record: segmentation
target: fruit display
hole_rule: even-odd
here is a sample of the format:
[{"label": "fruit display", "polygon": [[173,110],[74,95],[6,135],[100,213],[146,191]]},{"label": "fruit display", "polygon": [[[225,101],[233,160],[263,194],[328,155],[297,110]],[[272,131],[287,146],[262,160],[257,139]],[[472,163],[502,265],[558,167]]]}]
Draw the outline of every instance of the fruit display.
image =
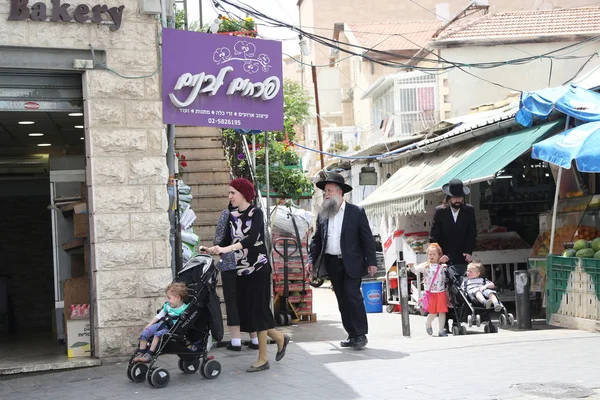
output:
[{"label": "fruit display", "polygon": [[576,253],[576,257],[581,258],[593,258],[595,254],[594,250],[590,248],[585,248],[578,250]]},{"label": "fruit display", "polygon": [[476,239],[475,251],[479,252],[484,251],[509,250],[514,249],[526,249],[531,247],[515,232],[505,232],[501,233],[479,234]]},{"label": "fruit display", "polygon": [[576,240],[593,240],[598,237],[600,237],[600,232],[595,226],[580,225],[577,230],[576,234],[574,238]]}]

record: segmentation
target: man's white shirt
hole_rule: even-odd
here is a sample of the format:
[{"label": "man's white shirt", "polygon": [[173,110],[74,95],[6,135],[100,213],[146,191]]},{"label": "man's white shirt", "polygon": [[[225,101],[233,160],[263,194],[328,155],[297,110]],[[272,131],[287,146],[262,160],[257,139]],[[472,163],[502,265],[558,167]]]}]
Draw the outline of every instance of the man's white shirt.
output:
[{"label": "man's white shirt", "polygon": [[345,207],[345,201],[343,201],[338,211],[335,216],[329,218],[328,225],[327,238],[327,242],[325,252],[326,254],[335,255],[341,255],[341,232],[344,215]]},{"label": "man's white shirt", "polygon": [[452,207],[450,207],[451,209],[455,224],[457,221],[458,216],[460,209],[460,208],[456,210]]}]

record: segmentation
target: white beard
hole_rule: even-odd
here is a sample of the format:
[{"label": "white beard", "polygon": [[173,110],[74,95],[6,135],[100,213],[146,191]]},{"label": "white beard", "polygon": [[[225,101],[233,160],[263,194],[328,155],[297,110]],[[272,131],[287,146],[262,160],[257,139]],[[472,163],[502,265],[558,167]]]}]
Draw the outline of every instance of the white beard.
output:
[{"label": "white beard", "polygon": [[339,207],[341,203],[336,196],[329,199],[324,200],[320,208],[319,212],[319,216],[321,220],[326,220],[330,218],[335,216],[339,210]]}]

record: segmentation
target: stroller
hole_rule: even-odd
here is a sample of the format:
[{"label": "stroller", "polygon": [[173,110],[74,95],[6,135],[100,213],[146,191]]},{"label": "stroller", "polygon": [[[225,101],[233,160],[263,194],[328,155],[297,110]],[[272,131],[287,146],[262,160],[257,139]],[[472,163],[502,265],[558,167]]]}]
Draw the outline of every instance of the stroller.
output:
[{"label": "stroller", "polygon": [[465,327],[462,323],[467,323],[469,328],[475,325],[478,327],[485,323],[484,330],[485,333],[498,333],[498,328],[494,323],[492,319],[494,314],[498,314],[498,324],[501,326],[514,324],[514,316],[506,311],[505,307],[498,313],[492,309],[486,309],[483,305],[476,301],[472,302],[466,292],[462,287],[462,280],[465,277],[457,277],[451,273],[448,273],[448,279],[449,283],[448,294],[450,299],[450,303],[449,307],[452,307],[452,316],[451,331],[453,335],[465,335],[467,331]]},{"label": "stroller", "polygon": [[220,305],[220,300],[216,293],[216,289],[218,278],[218,271],[211,257],[207,255],[197,255],[188,261],[183,268],[177,275],[175,281],[185,283],[188,289],[189,306],[181,316],[173,323],[168,332],[162,336],[152,360],[148,363],[133,362],[135,354],[131,356],[127,369],[127,375],[129,379],[137,383],[147,380],[149,384],[157,388],[166,387],[170,380],[170,373],[163,367],[153,367],[161,354],[174,354],[179,356],[178,367],[184,374],[192,374],[198,371],[207,379],[214,379],[218,377],[221,371],[221,365],[212,356],[208,357],[209,340],[210,336],[218,341],[222,339],[224,333]]}]

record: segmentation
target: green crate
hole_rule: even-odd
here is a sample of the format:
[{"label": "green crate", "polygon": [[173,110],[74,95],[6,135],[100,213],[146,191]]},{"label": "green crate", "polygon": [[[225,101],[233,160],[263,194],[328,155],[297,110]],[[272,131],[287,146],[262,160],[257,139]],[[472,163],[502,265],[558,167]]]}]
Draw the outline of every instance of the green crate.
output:
[{"label": "green crate", "polygon": [[[566,257],[549,255],[547,258],[547,319],[548,323],[552,315],[558,312],[562,301],[565,300],[567,304],[588,304],[580,299],[590,293],[595,294],[596,299],[600,299],[600,260],[587,258]],[[584,272],[589,276],[578,274],[572,275],[576,270],[579,265]],[[600,315],[589,315],[588,318],[600,318]],[[580,315],[571,315],[576,317]]]}]

